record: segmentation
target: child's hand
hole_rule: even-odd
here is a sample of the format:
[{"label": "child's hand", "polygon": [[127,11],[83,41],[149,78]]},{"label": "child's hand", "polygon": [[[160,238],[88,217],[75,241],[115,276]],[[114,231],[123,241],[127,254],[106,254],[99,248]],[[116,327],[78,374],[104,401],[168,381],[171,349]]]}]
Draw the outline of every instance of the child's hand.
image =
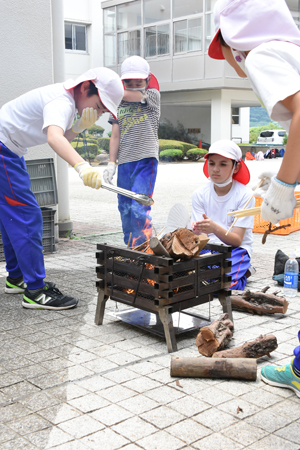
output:
[{"label": "child's hand", "polygon": [[95,167],[90,166],[90,164],[86,162],[80,162],[82,163],[77,163],[74,167],[83,181],[85,186],[88,186],[93,188],[98,189],[100,188],[102,183],[101,180],[101,174],[98,168],[93,168]]},{"label": "child's hand", "polygon": [[214,223],[211,219],[206,216],[206,214],[203,214],[203,220],[194,222],[191,222],[191,226],[195,234],[199,235],[204,233],[205,234],[213,233],[213,229]]},{"label": "child's hand", "polygon": [[283,184],[275,178],[272,178],[270,187],[266,193],[261,207],[261,215],[263,220],[269,221],[276,225],[280,220],[283,220],[292,217],[296,203],[296,199],[294,194],[294,190],[296,185],[289,185]]},{"label": "child's hand", "polygon": [[103,176],[105,183],[112,184],[112,180],[114,175],[115,175],[117,164],[113,162],[109,162],[106,168],[103,172]]},{"label": "child's hand", "polygon": [[82,113],[82,115],[74,124],[71,130],[75,133],[80,133],[86,129],[92,126],[96,122],[98,117],[97,112],[97,110],[92,108],[85,108]]}]

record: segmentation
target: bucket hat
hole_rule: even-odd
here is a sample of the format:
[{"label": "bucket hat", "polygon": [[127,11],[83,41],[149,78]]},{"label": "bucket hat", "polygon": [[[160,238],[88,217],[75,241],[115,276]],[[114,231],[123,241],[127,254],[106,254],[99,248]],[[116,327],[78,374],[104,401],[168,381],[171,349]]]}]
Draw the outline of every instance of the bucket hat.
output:
[{"label": "bucket hat", "polygon": [[97,89],[100,100],[107,110],[112,114],[115,119],[117,119],[117,110],[118,106],[122,99],[124,94],[124,90],[123,85],[120,78],[117,73],[110,69],[103,67],[98,67],[100,68],[91,69],[86,72],[77,78],[75,81],[71,79],[67,80],[64,84],[64,88],[67,90],[71,90],[79,84],[85,81],[92,81],[95,85]]},{"label": "bucket hat", "polygon": [[250,173],[248,168],[242,159],[242,154],[241,150],[237,144],[230,140],[224,139],[214,142],[210,147],[208,153],[204,157],[206,160],[203,167],[203,171],[206,177],[209,178],[208,169],[208,159],[209,155],[213,154],[217,154],[240,163],[240,168],[237,173],[233,174],[232,177],[234,179],[245,185],[250,181]]},{"label": "bucket hat", "polygon": [[121,70],[121,80],[132,79],[146,79],[149,77],[150,73],[150,67],[147,61],[143,58],[139,56],[135,55],[128,58],[122,63]]},{"label": "bucket hat", "polygon": [[208,55],[214,59],[224,59],[219,39],[220,30],[225,41],[231,48],[241,51],[250,51],[262,43],[274,40],[288,41],[300,46],[300,32],[295,23],[288,7],[284,0],[218,0],[215,5],[214,12],[215,34],[209,46]]}]

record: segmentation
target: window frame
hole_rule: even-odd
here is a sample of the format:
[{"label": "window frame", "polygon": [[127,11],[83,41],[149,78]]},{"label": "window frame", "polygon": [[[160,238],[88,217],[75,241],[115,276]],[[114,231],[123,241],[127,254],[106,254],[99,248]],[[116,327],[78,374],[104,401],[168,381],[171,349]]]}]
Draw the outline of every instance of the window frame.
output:
[{"label": "window frame", "polygon": [[[144,47],[143,45],[144,55],[145,59],[153,59],[162,58],[170,55],[171,53],[171,44],[170,21],[165,21],[167,22],[154,22],[156,23],[150,25],[144,26],[143,27],[144,34],[143,37]],[[169,34],[168,32],[169,39],[168,46],[169,48],[167,53],[159,54],[158,53],[158,39],[157,28],[166,25],[168,25],[169,29]],[[151,55],[147,56],[146,53],[146,47],[147,43],[146,36],[146,30],[150,28],[154,28],[155,26],[156,30],[156,34],[155,32],[156,42],[156,55]]]},{"label": "window frame", "polygon": [[[88,28],[90,24],[71,21],[65,20],[64,23],[64,28],[65,48],[65,52],[75,53],[84,54],[88,54]],[[75,31],[77,26],[84,27],[85,29],[85,50],[77,50],[74,46],[74,42],[76,47],[76,31]],[[72,49],[70,49],[66,48],[66,31],[65,26],[67,25],[71,25],[72,35]]]},{"label": "window frame", "polygon": [[[172,44],[173,42],[172,52],[173,58],[180,57],[187,55],[198,53],[203,53],[203,49],[204,37],[203,39],[204,31],[204,12],[202,13],[187,16],[183,16],[179,18],[173,19],[172,20]],[[190,50],[188,49],[189,39],[189,32],[188,34],[189,26],[188,27],[189,21],[190,21],[201,18],[201,47],[200,49]],[[177,52],[175,54],[175,24],[179,22],[184,22],[182,21],[187,21],[186,49],[187,48],[185,51]]]},{"label": "window frame", "polygon": [[[240,125],[240,107],[231,107],[231,111],[232,125]],[[237,109],[238,111],[237,115],[236,113],[235,115],[233,109]],[[238,121],[236,122],[232,121],[237,117]]]}]

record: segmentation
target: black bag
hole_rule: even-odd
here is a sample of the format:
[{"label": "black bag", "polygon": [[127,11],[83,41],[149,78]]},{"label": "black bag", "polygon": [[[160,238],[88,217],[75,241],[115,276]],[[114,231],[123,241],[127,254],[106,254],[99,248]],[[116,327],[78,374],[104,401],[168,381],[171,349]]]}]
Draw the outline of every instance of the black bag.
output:
[{"label": "black bag", "polygon": [[[275,257],[274,267],[274,271],[272,279],[278,282],[278,284],[283,286],[284,284],[284,270],[286,261],[290,258],[290,257],[280,250],[277,250]],[[298,292],[300,289],[300,258],[296,258],[299,267],[298,286]]]}]

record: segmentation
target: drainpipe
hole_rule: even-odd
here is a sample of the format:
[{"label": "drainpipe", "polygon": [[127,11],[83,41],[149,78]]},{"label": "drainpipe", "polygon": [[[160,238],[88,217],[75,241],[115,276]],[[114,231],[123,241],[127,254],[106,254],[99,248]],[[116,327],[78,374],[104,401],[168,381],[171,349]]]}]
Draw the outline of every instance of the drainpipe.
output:
[{"label": "drainpipe", "polygon": [[[65,56],[64,41],[64,17],[63,0],[51,0],[52,18],[52,29],[53,51],[53,64],[54,82],[56,83],[65,81],[65,67],[64,60]],[[69,184],[68,163],[58,156],[56,156],[57,177],[58,193],[58,228],[60,237],[65,237],[67,233],[71,232],[73,228],[73,224],[70,220],[69,197]]]}]

